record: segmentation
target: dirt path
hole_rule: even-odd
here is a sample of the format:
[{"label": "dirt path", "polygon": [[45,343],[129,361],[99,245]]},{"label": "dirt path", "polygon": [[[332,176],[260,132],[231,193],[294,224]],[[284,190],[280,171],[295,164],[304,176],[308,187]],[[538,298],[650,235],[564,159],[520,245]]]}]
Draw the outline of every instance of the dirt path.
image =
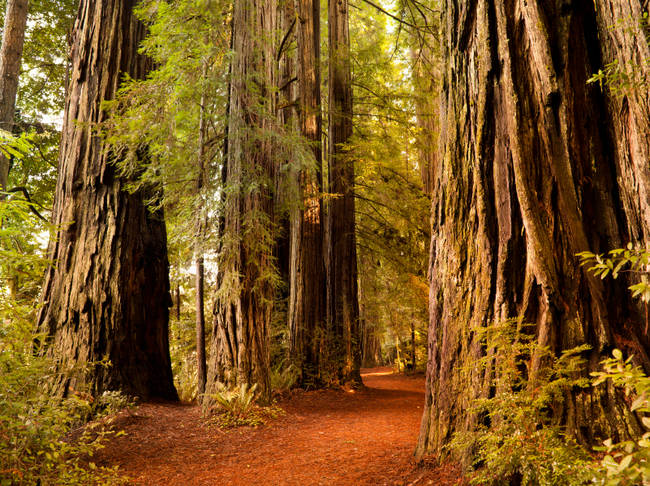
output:
[{"label": "dirt path", "polygon": [[358,392],[332,391],[301,392],[280,403],[286,414],[269,425],[257,428],[243,428],[225,431],[204,424],[199,407],[175,404],[144,404],[134,412],[119,419],[117,426],[128,434],[112,440],[97,459],[103,465],[119,465],[121,470],[134,480],[133,484],[152,485],[380,485],[409,484],[451,485],[457,483],[458,472],[450,468],[420,469],[412,463],[412,454],[417,437],[423,404],[424,381],[422,377],[410,377],[392,374],[389,368],[376,368],[362,373],[366,389]]}]

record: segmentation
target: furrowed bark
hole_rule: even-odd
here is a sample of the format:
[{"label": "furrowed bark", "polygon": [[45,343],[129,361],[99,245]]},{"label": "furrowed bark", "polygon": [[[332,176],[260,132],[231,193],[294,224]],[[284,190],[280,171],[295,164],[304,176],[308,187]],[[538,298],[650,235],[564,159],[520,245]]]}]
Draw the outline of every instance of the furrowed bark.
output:
[{"label": "furrowed bark", "polygon": [[293,267],[289,311],[289,326],[291,334],[290,351],[291,359],[301,368],[303,384],[316,384],[320,382],[320,352],[326,315],[325,302],[325,278],[323,216],[321,195],[322,189],[322,159],[321,140],[322,120],[320,102],[320,0],[296,0],[296,8],[298,15],[298,54],[299,114],[301,134],[312,144],[315,167],[303,170],[298,174],[302,204],[292,219],[291,237],[291,250]]},{"label": "furrowed bark", "polygon": [[[537,341],[557,353],[584,343],[591,344],[586,372],[594,370],[615,346],[635,356],[636,361],[649,371],[648,340],[639,310],[621,281],[601,282],[578,265],[578,251],[604,252],[630,242],[648,245],[648,199],[644,189],[648,182],[648,100],[646,95],[617,97],[586,80],[611,59],[649,58],[647,40],[642,36],[634,40],[610,28],[619,14],[642,18],[640,0],[583,2],[539,1],[447,0],[444,6],[446,72],[441,106],[441,148],[433,175],[430,310],[426,403],[416,455],[440,454],[454,432],[475,428],[477,418],[469,411],[473,400],[490,394],[491,371],[475,368],[468,375],[462,371],[487,352],[477,336],[481,327],[513,317],[534,324]],[[622,438],[641,430],[634,417],[625,412],[622,399],[613,389],[595,389],[566,396],[557,417],[580,443],[592,444],[607,437]],[[544,365],[534,361],[533,371]]]},{"label": "furrowed bark", "polygon": [[277,122],[275,111],[276,62],[275,37],[277,6],[276,0],[236,0],[233,11],[233,58],[231,68],[227,146],[227,158],[224,169],[225,195],[222,241],[219,256],[219,268],[210,358],[204,404],[210,405],[210,394],[215,392],[219,381],[227,385],[256,384],[263,400],[270,399],[269,356],[269,329],[275,289],[273,280],[274,216],[273,188],[275,183],[275,164],[272,141],[267,135]]},{"label": "furrowed bark", "polygon": [[[141,80],[152,63],[137,52],[146,29],[132,14],[134,2],[130,0],[82,0],[76,20],[71,54],[72,68],[63,129],[53,219],[58,230],[50,242],[49,256],[54,263],[46,273],[38,321],[39,330],[47,335],[47,352],[61,362],[62,369],[71,364],[89,364],[89,369],[69,376],[64,375],[54,386],[54,392],[61,395],[86,388],[95,395],[107,390],[117,390],[146,399],[152,397],[177,399],[173,384],[168,343],[169,307],[171,303],[165,226],[162,211],[150,211],[144,204],[145,195],[139,192],[129,194],[114,164],[119,155],[106,148],[95,131],[98,124],[105,120],[106,114],[101,107],[102,102],[113,98],[124,74]],[[102,360],[111,361],[108,366],[98,364]]]},{"label": "furrowed bark", "polygon": [[360,340],[355,220],[354,177],[354,161],[346,146],[352,134],[352,98],[347,0],[329,0],[329,159],[329,193],[333,194],[329,201],[328,218],[327,223],[329,227],[327,255],[328,269],[328,309],[326,343],[327,374],[335,381],[361,384],[360,372],[361,350]]}]

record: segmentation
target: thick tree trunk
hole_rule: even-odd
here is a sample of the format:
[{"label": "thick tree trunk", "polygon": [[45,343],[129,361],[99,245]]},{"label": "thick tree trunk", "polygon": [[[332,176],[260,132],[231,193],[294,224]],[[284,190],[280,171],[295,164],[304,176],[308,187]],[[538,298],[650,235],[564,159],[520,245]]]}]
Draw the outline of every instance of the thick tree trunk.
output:
[{"label": "thick tree trunk", "polygon": [[320,351],[326,314],[325,303],[325,274],[322,207],[321,193],[322,189],[322,159],[321,140],[322,120],[320,102],[320,0],[296,0],[298,16],[298,53],[299,113],[301,134],[312,144],[315,167],[310,170],[304,170],[299,174],[300,192],[303,206],[297,210],[292,222],[292,281],[290,299],[289,325],[291,334],[290,353],[293,361],[302,369],[302,382],[313,384],[320,381]]},{"label": "thick tree trunk", "polygon": [[[95,395],[107,390],[119,390],[142,398],[159,397],[173,399],[177,397],[173,384],[168,343],[168,325],[170,298],[165,224],[161,212],[152,212],[145,206],[142,193],[130,194],[124,190],[124,182],[117,174],[113,162],[119,155],[107,150],[95,133],[96,125],[106,119],[100,103],[112,99],[125,73],[136,79],[145,77],[150,61],[138,53],[138,47],[146,28],[131,14],[134,2],[130,0],[82,0],[75,26],[72,53],[72,71],[63,129],[53,219],[58,230],[50,244],[49,256],[56,264],[47,270],[38,320],[39,330],[48,335],[48,353],[65,363],[93,363],[88,371],[61,380],[54,391],[62,395],[85,386]],[[109,367],[96,363],[104,359],[111,361]]]},{"label": "thick tree trunk", "polygon": [[[471,400],[489,393],[491,371],[475,368],[468,376],[463,369],[486,353],[476,331],[490,324],[514,317],[535,324],[537,341],[557,352],[585,343],[592,345],[588,358],[590,370],[615,346],[635,355],[637,361],[649,371],[648,342],[637,309],[621,281],[603,283],[578,266],[576,253],[586,250],[602,252],[632,241],[648,244],[650,202],[648,198],[649,107],[647,95],[614,98],[586,80],[604,64],[614,59],[647,59],[650,55],[644,36],[631,39],[619,31],[608,29],[620,17],[641,18],[641,0],[597,0],[595,6],[590,2],[537,1],[447,0],[444,6],[446,72],[441,117],[441,152],[435,170],[432,210],[431,277],[426,405],[416,455],[441,451],[454,432],[474,427],[475,418],[470,412]],[[585,444],[610,436],[617,438],[639,430],[635,418],[625,413],[621,400],[612,389],[597,390],[567,396],[559,416],[569,433]]]},{"label": "thick tree trunk", "polygon": [[[28,10],[28,0],[8,0],[7,3],[3,30],[2,43],[0,47],[0,129],[11,132],[14,124],[16,97],[21,64]],[[10,164],[9,159],[0,153],[0,191],[6,191]]]},{"label": "thick tree trunk", "polygon": [[274,86],[276,79],[275,37],[277,6],[276,0],[236,0],[233,9],[233,58],[231,68],[226,166],[225,171],[225,203],[214,321],[205,404],[210,404],[210,394],[216,390],[216,382],[222,382],[228,385],[256,383],[263,399],[270,398],[269,357],[269,329],[275,289],[274,284],[275,271],[272,260],[275,238],[273,225],[274,211],[273,189],[275,182],[275,168],[273,144],[268,134],[276,123]]},{"label": "thick tree trunk", "polygon": [[327,366],[334,380],[361,384],[360,372],[361,348],[360,344],[355,221],[354,176],[354,161],[345,146],[352,134],[352,97],[348,19],[348,0],[329,0],[329,184],[329,193],[336,195],[329,200],[328,223],[329,229],[328,250],[328,328],[326,338]]}]

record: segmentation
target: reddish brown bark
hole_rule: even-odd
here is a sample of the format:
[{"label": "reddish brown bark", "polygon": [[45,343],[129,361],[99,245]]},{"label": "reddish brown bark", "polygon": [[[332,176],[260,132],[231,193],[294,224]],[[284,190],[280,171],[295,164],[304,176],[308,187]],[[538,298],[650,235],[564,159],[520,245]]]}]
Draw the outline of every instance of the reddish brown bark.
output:
[{"label": "reddish brown bark", "polygon": [[275,37],[277,6],[276,0],[236,0],[233,9],[232,59],[230,84],[227,146],[227,158],[224,169],[225,204],[213,328],[205,403],[210,403],[210,394],[216,390],[218,381],[229,385],[256,384],[263,400],[270,399],[269,356],[269,330],[275,292],[273,258],[275,240],[274,227],[274,190],[276,168],[273,143],[266,134],[277,124],[275,110],[276,62]]},{"label": "reddish brown bark", "polygon": [[301,133],[312,146],[314,166],[303,170],[298,174],[302,206],[296,211],[291,228],[292,278],[289,307],[289,326],[291,334],[290,351],[292,359],[302,370],[302,382],[312,384],[320,381],[320,353],[326,315],[325,302],[325,277],[323,217],[321,194],[322,190],[322,159],[321,140],[322,120],[320,102],[320,0],[297,0],[298,24],[297,29],[298,52],[297,57],[299,93],[299,116]]},{"label": "reddish brown bark", "polygon": [[[602,283],[578,265],[576,253],[586,250],[601,252],[632,242],[648,245],[648,168],[650,106],[646,94],[631,94],[619,99],[586,80],[604,64],[615,59],[649,59],[648,40],[610,28],[619,17],[642,18],[640,0],[598,0],[595,5],[589,2],[533,1],[447,0],[443,7],[445,28],[444,47],[446,60],[441,118],[441,148],[433,178],[429,353],[426,402],[417,453],[440,452],[454,432],[474,427],[476,418],[470,412],[472,400],[490,393],[490,371],[475,367],[468,375],[462,371],[486,353],[477,332],[489,324],[516,317],[534,324],[537,341],[557,352],[585,343],[592,345],[585,373],[596,368],[615,346],[634,356],[649,371],[648,340],[638,309],[621,281]],[[558,408],[558,418],[567,426],[567,432],[586,444],[636,433],[641,428],[613,389],[603,388],[568,394]]]},{"label": "reddish brown bark", "polygon": [[328,246],[327,250],[328,274],[327,296],[328,326],[326,334],[326,357],[331,379],[346,382],[362,383],[359,372],[361,357],[360,340],[355,221],[354,174],[354,160],[345,146],[352,135],[352,97],[348,17],[348,0],[329,0],[329,159],[329,192],[335,196],[329,200],[328,217]]},{"label": "reddish brown bark", "polygon": [[[153,396],[173,399],[177,396],[173,384],[168,343],[168,324],[170,299],[165,225],[161,211],[152,212],[145,206],[143,193],[128,194],[113,162],[118,155],[106,149],[96,131],[96,126],[106,118],[101,103],[114,97],[119,84],[125,74],[137,79],[145,76],[151,62],[137,52],[146,28],[131,14],[134,2],[130,0],[82,0],[75,24],[71,54],[72,64],[69,93],[66,104],[53,217],[53,222],[58,229],[50,243],[49,256],[55,264],[47,270],[38,320],[39,329],[48,336],[48,352],[65,366],[69,364],[92,363],[88,371],[64,377],[55,385],[55,392],[62,394],[85,388],[94,394],[109,390],[118,390],[144,398]],[[110,366],[95,364],[102,360],[110,360]]]}]

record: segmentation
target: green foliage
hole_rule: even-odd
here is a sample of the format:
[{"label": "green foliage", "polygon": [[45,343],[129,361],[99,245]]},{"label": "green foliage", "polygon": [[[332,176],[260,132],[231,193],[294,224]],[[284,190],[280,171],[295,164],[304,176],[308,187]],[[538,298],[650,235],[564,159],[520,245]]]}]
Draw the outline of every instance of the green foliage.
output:
[{"label": "green foliage", "polygon": [[630,242],[626,248],[615,249],[610,251],[606,255],[587,252],[582,252],[578,254],[582,266],[589,266],[588,270],[603,279],[611,274],[614,279],[617,279],[621,273],[628,273],[639,277],[640,280],[628,287],[634,297],[638,297],[646,304],[650,302],[650,283],[648,279],[650,272],[650,251],[639,247],[634,247]]},{"label": "green foliage", "polygon": [[[455,434],[450,447],[460,454],[473,450],[475,471],[471,479],[472,484],[506,484],[513,481],[523,485],[580,485],[589,483],[597,471],[597,465],[582,448],[565,435],[562,427],[554,420],[566,394],[589,385],[588,379],[582,376],[584,361],[580,356],[589,346],[581,346],[564,352],[557,358],[547,348],[537,345],[533,336],[525,332],[525,328],[515,320],[489,326],[484,332],[487,354],[477,364],[483,372],[493,376],[491,396],[476,401],[472,409],[479,423],[475,430]],[[533,364],[541,362],[546,363],[536,370]]]},{"label": "green foliage", "polygon": [[197,364],[196,355],[195,325],[192,312],[185,311],[181,316],[181,320],[172,319],[170,323],[170,352],[175,385],[177,391],[180,399],[185,402],[191,402],[197,398],[198,390]]},{"label": "green foliage", "polygon": [[257,397],[256,394],[257,384],[250,386],[245,383],[228,389],[224,384],[219,383],[217,392],[210,395],[217,405],[217,410],[212,421],[221,428],[228,428],[244,426],[249,426],[253,427],[265,424],[269,420],[276,418],[283,413],[282,409],[274,405],[265,407],[261,407],[256,404]]},{"label": "green foliage", "polygon": [[647,415],[650,411],[650,378],[637,366],[633,365],[631,356],[624,360],[622,352],[615,348],[612,358],[602,361],[603,371],[593,373],[595,386],[610,380],[616,387],[622,387],[630,401],[630,411],[641,415],[641,420],[646,432],[639,438],[614,443],[611,438],[604,441],[603,446],[595,449],[606,453],[601,463],[607,475],[600,483],[609,486],[647,484],[650,480],[650,419]]},{"label": "green foliage", "polygon": [[270,370],[270,377],[271,389],[275,392],[280,393],[288,391],[296,385],[300,377],[300,370],[296,365],[292,364],[285,366],[282,363]]},{"label": "green foliage", "polygon": [[[17,107],[23,117],[42,121],[43,117],[51,118],[58,117],[63,108],[67,76],[69,47],[68,40],[79,2],[72,0],[31,0],[29,4],[28,21],[25,36],[17,100]],[[4,15],[6,11],[6,1],[0,1],[0,22],[4,22]]]},{"label": "green foliage", "polygon": [[[411,359],[411,325],[415,328],[417,362],[426,362],[426,345],[428,286],[426,275],[428,254],[430,201],[423,191],[420,163],[413,154],[417,153],[419,125],[414,116],[416,109],[415,97],[417,93],[412,75],[414,69],[408,35],[395,26],[386,15],[364,3],[351,14],[350,28],[354,109],[354,134],[349,147],[356,161],[356,224],[361,316],[367,335],[379,340],[387,361]],[[400,4],[399,17],[408,17],[408,8]]]},{"label": "green foliage", "polygon": [[[648,69],[650,65],[650,57],[636,62],[630,59],[620,60],[616,59],[608,63],[589,79],[587,83],[598,83],[601,87],[606,87],[617,97],[636,94],[644,95],[650,83],[648,76]],[[619,19],[615,25],[611,26],[609,30],[622,31],[625,35],[641,39],[645,37],[646,42],[650,43],[650,15],[646,10],[639,19],[627,18]]]},{"label": "green foliage", "polygon": [[5,320],[0,320],[0,485],[58,485],[121,484],[125,481],[117,474],[117,468],[98,467],[92,461],[93,454],[104,446],[105,439],[114,433],[107,422],[100,421],[84,425],[90,418],[113,412],[127,404],[127,400],[119,394],[109,393],[95,401],[82,393],[77,393],[61,402],[46,395],[47,383],[57,378],[54,363],[33,349],[34,341],[27,322],[16,312],[12,321],[8,320],[5,308]]}]

